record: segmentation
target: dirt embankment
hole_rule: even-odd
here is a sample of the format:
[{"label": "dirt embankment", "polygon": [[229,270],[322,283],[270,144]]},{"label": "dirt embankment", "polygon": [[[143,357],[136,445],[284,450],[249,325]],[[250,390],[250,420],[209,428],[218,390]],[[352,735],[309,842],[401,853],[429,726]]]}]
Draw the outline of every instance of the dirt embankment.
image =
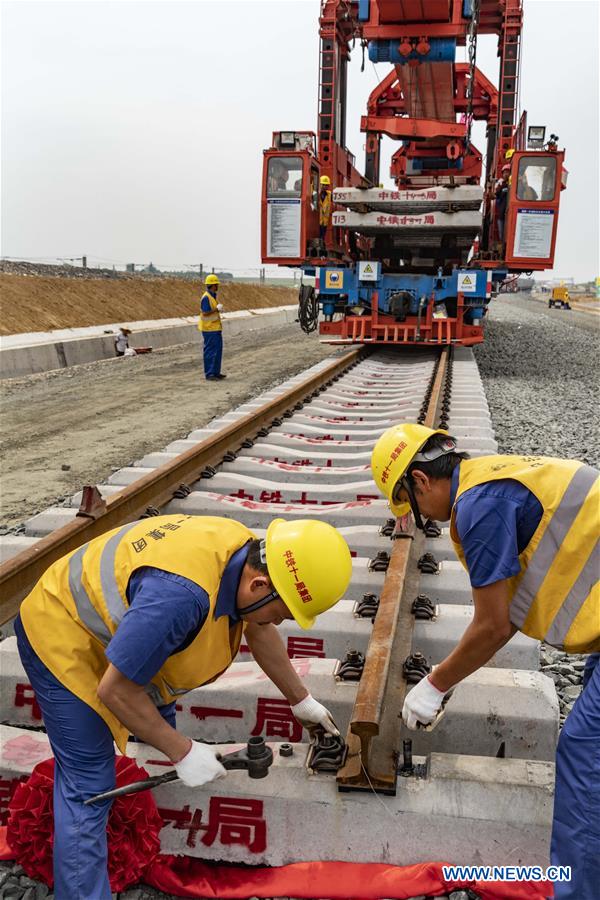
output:
[{"label": "dirt embankment", "polygon": [[[0,334],[46,331],[62,328],[86,326],[197,315],[203,286],[201,281],[172,278],[76,278],[0,274],[0,293],[1,301]],[[239,283],[223,283],[219,291],[219,299],[227,311],[295,304],[298,293],[292,288],[267,286]]]}]

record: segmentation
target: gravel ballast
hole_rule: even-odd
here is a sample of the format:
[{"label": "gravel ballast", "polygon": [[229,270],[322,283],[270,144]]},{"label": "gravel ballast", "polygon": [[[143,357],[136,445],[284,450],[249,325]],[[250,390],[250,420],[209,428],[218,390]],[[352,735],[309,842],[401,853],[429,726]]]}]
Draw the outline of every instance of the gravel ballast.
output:
[{"label": "gravel ballast", "polygon": [[475,357],[479,366],[499,446],[499,453],[526,453],[579,459],[597,468],[600,464],[600,445],[598,423],[600,384],[597,362],[600,350],[600,318],[574,311],[550,310],[543,304],[520,294],[502,295],[492,302],[484,343],[475,348]]},{"label": "gravel ballast", "polygon": [[[500,453],[525,453],[578,459],[596,467],[600,467],[600,446],[598,422],[600,403],[600,381],[597,364],[600,348],[600,319],[583,314],[548,308],[538,301],[524,295],[502,295],[493,301],[484,344],[476,348],[475,353],[486,392]],[[581,691],[585,656],[575,656],[544,645],[541,657],[541,670],[554,680],[559,699],[561,726]]]}]

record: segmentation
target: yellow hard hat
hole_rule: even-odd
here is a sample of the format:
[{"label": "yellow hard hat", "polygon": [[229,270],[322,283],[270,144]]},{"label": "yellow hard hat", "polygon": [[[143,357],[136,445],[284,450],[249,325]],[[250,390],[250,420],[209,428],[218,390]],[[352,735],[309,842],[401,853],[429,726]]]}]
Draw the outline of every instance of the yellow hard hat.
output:
[{"label": "yellow hard hat", "polygon": [[275,589],[299,625],[305,629],[311,628],[317,616],[334,606],[343,596],[350,582],[352,571],[351,554],[345,540],[335,528],[327,523],[309,519],[288,521],[276,518],[268,527],[265,542],[265,557],[270,579]]},{"label": "yellow hard hat", "polygon": [[515,150],[511,148],[512,149],[507,150],[505,154],[505,158],[506,160],[510,160],[514,154],[515,152]]},{"label": "yellow hard hat", "polygon": [[330,178],[326,175],[322,175],[320,178],[320,184],[330,185],[331,183]]},{"label": "yellow hard hat", "polygon": [[214,285],[219,285],[220,283],[218,276],[214,274],[210,274],[206,277],[205,282],[205,286]]},{"label": "yellow hard hat", "polygon": [[390,428],[382,434],[373,448],[371,460],[371,467],[374,480],[380,490],[388,500],[391,509],[395,516],[402,516],[410,511],[410,504],[395,502],[393,498],[395,487],[410,465],[418,456],[419,452],[432,435],[439,434],[447,435],[446,430],[434,429],[414,423],[400,423]]}]

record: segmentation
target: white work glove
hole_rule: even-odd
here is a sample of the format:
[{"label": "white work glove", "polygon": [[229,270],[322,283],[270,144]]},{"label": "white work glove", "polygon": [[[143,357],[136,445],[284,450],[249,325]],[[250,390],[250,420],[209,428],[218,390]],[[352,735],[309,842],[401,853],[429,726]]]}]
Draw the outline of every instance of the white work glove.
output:
[{"label": "white work glove", "polygon": [[224,309],[223,304],[219,303],[217,303],[217,309],[220,313]]},{"label": "white work glove", "polygon": [[331,715],[328,709],[308,694],[305,698],[295,705],[291,706],[291,710],[295,717],[309,732],[317,726],[321,726],[326,732],[335,736],[339,736],[339,732]]},{"label": "white work glove", "polygon": [[191,747],[187,754],[174,766],[179,778],[187,787],[198,787],[226,775],[226,770],[218,759],[214,750],[207,745],[193,740]]},{"label": "white work glove", "polygon": [[406,696],[402,711],[402,718],[407,727],[412,730],[416,730],[417,724],[428,725],[435,719],[441,707],[446,692],[441,692],[433,685],[428,676],[426,676],[414,686]]}]

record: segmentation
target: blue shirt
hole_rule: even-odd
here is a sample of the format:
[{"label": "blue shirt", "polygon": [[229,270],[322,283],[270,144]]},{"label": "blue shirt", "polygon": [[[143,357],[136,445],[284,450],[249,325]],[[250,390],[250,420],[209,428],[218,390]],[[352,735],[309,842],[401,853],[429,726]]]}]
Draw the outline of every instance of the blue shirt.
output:
[{"label": "blue shirt", "polygon": [[[535,495],[519,482],[512,479],[501,479],[477,485],[460,495],[455,505],[455,520],[457,532],[463,549],[472,587],[483,587],[518,574],[521,569],[518,557],[528,545],[541,520],[543,509]],[[454,505],[458,487],[460,467],[456,467],[452,473],[451,486],[451,504]]]},{"label": "blue shirt", "polygon": [[[142,686],[148,684],[170,656],[185,649],[194,640],[206,621],[210,609],[208,594],[196,583],[184,577],[154,567],[142,567],[134,572],[129,580],[127,591],[129,607],[105,651],[108,659],[125,677]],[[228,615],[231,625],[239,621],[236,602],[239,583],[249,548],[248,543],[234,553],[223,572],[217,596],[214,617]]]},{"label": "blue shirt", "polygon": [[217,297],[209,291],[206,291],[203,295],[201,301],[201,311],[204,313],[209,313],[212,311],[209,299],[206,295],[209,294],[214,300]]}]

